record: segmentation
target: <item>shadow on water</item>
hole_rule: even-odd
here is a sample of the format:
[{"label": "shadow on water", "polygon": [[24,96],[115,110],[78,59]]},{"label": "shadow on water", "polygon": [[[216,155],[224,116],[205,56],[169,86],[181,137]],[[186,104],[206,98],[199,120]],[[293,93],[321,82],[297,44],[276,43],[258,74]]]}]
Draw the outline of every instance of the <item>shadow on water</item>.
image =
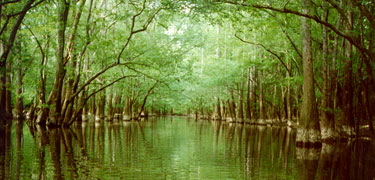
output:
[{"label": "shadow on water", "polygon": [[375,143],[368,141],[355,141],[348,143],[340,143],[331,145],[325,144],[319,149],[296,148],[295,143],[295,130],[285,127],[272,127],[236,124],[219,121],[200,121],[178,117],[156,118],[138,122],[122,121],[107,122],[94,120],[76,124],[69,128],[46,129],[38,126],[31,131],[23,125],[23,121],[16,121],[12,124],[0,125],[0,179],[137,179],[302,179],[357,179],[372,180],[375,176]]}]

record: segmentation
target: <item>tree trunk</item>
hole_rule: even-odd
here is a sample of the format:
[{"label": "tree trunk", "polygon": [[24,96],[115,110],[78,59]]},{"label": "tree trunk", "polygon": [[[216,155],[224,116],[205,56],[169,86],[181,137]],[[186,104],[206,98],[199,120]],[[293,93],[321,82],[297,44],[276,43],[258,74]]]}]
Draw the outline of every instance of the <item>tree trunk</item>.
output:
[{"label": "tree trunk", "polygon": [[250,67],[248,67],[247,78],[247,86],[246,101],[246,117],[250,122],[251,118],[251,106],[250,91],[251,91],[250,86]]},{"label": "tree trunk", "polygon": [[132,106],[131,97],[130,99],[129,95],[126,95],[125,99],[125,103],[123,115],[123,120],[131,120],[132,116]]},{"label": "tree trunk", "polygon": [[[323,90],[322,107],[321,132],[322,140],[333,140],[334,138],[334,131],[335,133],[334,127],[333,110],[333,102],[331,84],[330,71],[331,73],[328,57],[328,48],[329,50],[328,43],[328,31],[326,26],[322,26],[323,30],[322,38],[323,44]],[[324,18],[327,22],[328,20],[328,10],[326,7],[326,2],[324,2],[325,10],[324,14]]]},{"label": "tree trunk", "polygon": [[[338,126],[339,124],[338,130],[341,137],[349,137],[355,135],[354,128],[353,103],[353,91],[352,72],[353,74],[352,67],[352,44],[348,40],[344,40],[344,54],[343,61],[344,65],[343,80],[343,94],[342,98],[343,102],[342,111],[342,117],[338,119]],[[346,5],[347,9],[347,14],[348,14],[347,18],[349,22],[344,23],[344,30],[348,33],[352,33],[353,27],[353,22],[352,1],[348,0]]]},{"label": "tree trunk", "polygon": [[[260,69],[259,76],[259,110],[260,114],[258,122],[260,124],[264,124],[265,122],[266,116],[264,104],[263,89],[263,82],[262,84],[263,78],[263,69]],[[262,56],[261,57],[262,59]]]},{"label": "tree trunk", "polygon": [[121,108],[122,110],[121,106],[121,102],[122,98],[121,94],[119,95],[120,94],[116,92],[115,94],[114,107],[114,117],[117,119],[121,119],[121,113],[122,115]]},{"label": "tree trunk", "polygon": [[104,119],[105,115],[104,116],[105,100],[106,100],[105,95],[105,88],[103,91],[99,92],[97,97],[98,97],[96,105],[96,113],[95,120],[99,121]]},{"label": "tree trunk", "polygon": [[6,120],[7,115],[9,115],[9,110],[7,113],[6,103],[7,105],[7,100],[6,77],[6,67],[8,56],[11,50],[15,40],[16,36],[16,35],[23,20],[27,12],[32,6],[35,0],[30,0],[25,3],[25,4],[22,9],[21,13],[17,16],[17,19],[11,29],[9,37],[7,40],[6,44],[2,44],[5,42],[1,42],[0,47],[1,51],[0,64],[0,69],[2,69],[2,71],[0,71],[0,123]]},{"label": "tree trunk", "polygon": [[96,103],[99,103],[97,102],[96,101],[96,95],[95,95],[89,99],[91,99],[91,101],[89,105],[89,111],[91,118],[94,118],[96,114]]},{"label": "tree trunk", "polygon": [[76,66],[76,55],[73,51],[73,54],[69,65],[70,67],[71,72],[69,73],[68,73],[70,77],[68,77],[67,86],[65,89],[64,96],[64,102],[62,108],[62,115],[64,118],[63,124],[64,124],[68,123],[71,118],[73,111],[74,103],[76,98],[73,99],[72,102],[68,102],[68,99],[71,97],[69,96],[75,93],[74,86],[75,78],[79,78],[74,76],[76,76],[76,74],[74,69]]},{"label": "tree trunk", "polygon": [[284,115],[283,115],[286,120],[289,121],[288,116],[289,115],[288,112],[289,105],[288,102],[288,93],[289,85],[289,80],[287,80],[288,82],[287,82],[288,84],[286,88],[286,90],[284,90],[284,87],[281,87],[282,96],[281,101],[282,99],[283,107]]},{"label": "tree trunk", "polygon": [[251,117],[254,119],[258,119],[258,113],[256,103],[257,105],[257,99],[256,92],[258,80],[256,79],[258,79],[258,75],[256,67],[254,65],[253,71],[253,75],[251,79],[253,80],[252,86],[251,90],[252,88],[252,105],[254,106],[252,111],[251,112]]},{"label": "tree trunk", "polygon": [[113,118],[113,108],[112,104],[113,100],[113,88],[112,86],[109,93],[108,102],[108,109],[107,116],[108,120],[112,120]]},{"label": "tree trunk", "polygon": [[374,116],[373,112],[373,108],[371,108],[369,100],[370,98],[369,91],[370,87],[369,89],[370,84],[368,79],[367,81],[361,83],[364,85],[362,85],[364,94],[363,101],[364,101],[363,103],[365,106],[366,117],[365,117],[369,126],[369,130],[372,136],[375,136],[374,128],[372,120]]},{"label": "tree trunk", "polygon": [[[76,117],[79,122],[84,121],[88,120],[87,119],[87,113],[88,113],[87,111],[88,107],[87,103],[84,102],[86,97],[86,93],[87,91],[85,90],[81,92],[79,96],[77,102],[77,106],[75,107],[83,107],[81,112],[77,113],[76,113],[77,109],[75,109],[75,113],[74,114],[78,114],[76,115],[80,117]],[[74,116],[73,118],[75,118]]]},{"label": "tree trunk", "polygon": [[[240,123],[244,122],[243,104],[243,90],[244,84],[242,81],[241,84],[239,88],[239,110],[238,112],[239,122],[242,122]],[[244,76],[243,74],[242,77]]]},{"label": "tree trunk", "polygon": [[11,119],[13,118],[12,109],[11,96],[12,98],[11,85],[12,83],[11,78],[9,73],[11,72],[11,65],[9,65],[11,64],[7,65],[7,70],[5,70],[10,72],[6,74],[6,117],[7,119]]},{"label": "tree trunk", "polygon": [[235,123],[237,121],[236,112],[236,106],[234,96],[233,90],[230,90],[231,99],[230,103],[231,113],[232,119]]},{"label": "tree trunk", "polygon": [[[23,75],[22,60],[23,59],[19,58],[17,60],[17,96],[16,100],[15,117],[17,119],[22,119],[24,118],[23,111],[23,99],[22,95],[23,91]],[[19,49],[21,55],[21,43],[19,43]]]},{"label": "tree trunk", "polygon": [[56,51],[56,67],[55,78],[53,88],[49,96],[47,103],[49,105],[51,105],[50,114],[50,120],[48,123],[49,126],[60,126],[62,123],[61,111],[62,109],[62,93],[65,74],[66,70],[65,71],[64,57],[65,35],[66,25],[69,8],[69,4],[64,1],[58,1],[57,8],[57,24],[56,28],[57,32],[56,45],[57,50]]},{"label": "tree trunk", "polygon": [[217,99],[217,118],[218,120],[222,120],[223,119],[222,116],[221,107],[220,103],[220,99],[218,97]]},{"label": "tree trunk", "polygon": [[[39,86],[37,91],[38,93],[38,99],[35,104],[35,108],[36,107],[38,103],[39,105],[40,106],[38,110],[37,115],[35,122],[41,125],[45,125],[48,113],[48,108],[44,107],[44,106],[46,103],[46,76],[45,72],[46,66],[48,59],[48,55],[46,55],[45,50],[44,52],[41,46],[40,48],[41,53],[42,57],[41,59],[40,78],[40,86]],[[47,51],[49,47],[49,40],[50,36],[48,34],[47,37],[47,42],[45,48]]]},{"label": "tree trunk", "polygon": [[[147,92],[143,100],[143,102],[137,116],[134,118],[137,120],[141,117],[142,113],[144,110],[145,105],[148,97],[152,92],[152,91],[155,87],[157,85],[158,81],[156,81],[153,85]],[[173,107],[171,110],[171,115],[173,115]]]},{"label": "tree trunk", "polygon": [[[303,98],[301,110],[300,122],[300,126],[297,130],[297,134],[296,139],[297,145],[305,145],[314,144],[321,145],[321,138],[319,121],[318,117],[318,113],[315,100],[314,76],[313,69],[312,48],[311,25],[311,20],[304,17],[302,17],[302,46],[303,54],[302,52],[303,68],[303,75],[304,79],[303,86]],[[310,0],[302,0],[302,11],[306,14],[310,14],[311,2]]]},{"label": "tree trunk", "polygon": [[[290,81],[288,78],[287,93],[287,119],[288,121],[292,121],[292,113],[293,107],[292,96],[291,92],[292,94],[291,88]],[[291,69],[292,65],[290,61],[288,63],[288,69],[292,70]],[[289,79],[291,76],[289,73],[288,75]]]},{"label": "tree trunk", "polygon": [[[4,70],[2,71],[0,71],[1,75],[0,73],[0,121],[1,121],[0,123],[5,123],[6,119],[6,85],[6,71]],[[4,68],[5,67],[0,67],[0,68]]]},{"label": "tree trunk", "polygon": [[[272,121],[277,118],[278,118],[278,114],[281,114],[280,109],[281,103],[277,103],[279,104],[274,103],[272,106],[272,109],[273,117],[271,117],[272,119]],[[276,101],[278,92],[277,85],[274,85],[274,92],[273,97],[274,101]],[[281,91],[282,97],[286,96],[285,95],[285,92],[284,94],[283,89],[281,89]],[[280,102],[283,101],[281,100],[285,98],[283,98],[281,98]],[[279,121],[281,118],[280,116]]]}]

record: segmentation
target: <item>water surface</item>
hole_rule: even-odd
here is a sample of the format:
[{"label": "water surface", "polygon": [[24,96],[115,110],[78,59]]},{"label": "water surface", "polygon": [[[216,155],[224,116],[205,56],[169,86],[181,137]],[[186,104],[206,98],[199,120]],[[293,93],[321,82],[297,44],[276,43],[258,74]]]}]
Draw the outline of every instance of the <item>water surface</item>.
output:
[{"label": "water surface", "polygon": [[139,122],[89,122],[66,129],[53,129],[48,130],[39,128],[31,130],[28,126],[14,123],[0,129],[0,179],[195,179],[213,180],[224,179],[368,179],[372,180],[375,176],[375,146],[373,142],[367,141],[354,141],[350,143],[342,143],[331,146],[325,145],[320,149],[303,149],[295,147],[295,130],[285,127],[272,127],[234,124],[216,121],[194,120],[181,117],[167,117],[165,118],[153,118]]}]

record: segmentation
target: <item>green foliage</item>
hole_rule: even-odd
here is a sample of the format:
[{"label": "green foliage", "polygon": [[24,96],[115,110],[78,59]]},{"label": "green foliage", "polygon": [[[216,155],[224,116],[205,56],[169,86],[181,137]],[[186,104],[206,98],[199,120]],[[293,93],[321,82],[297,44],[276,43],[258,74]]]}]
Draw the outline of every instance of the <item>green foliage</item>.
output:
[{"label": "green foliage", "polygon": [[[251,70],[251,88],[254,94],[259,96],[259,84],[263,85],[266,100],[275,104],[281,104],[283,98],[278,96],[274,100],[275,86],[277,95],[289,85],[295,89],[301,88],[303,82],[300,57],[287,38],[286,32],[297,48],[301,47],[301,38],[299,33],[301,24],[299,17],[256,9],[251,7],[220,2],[198,1],[151,0],[146,2],[143,7],[143,1],[95,1],[91,10],[87,1],[83,9],[72,51],[76,58],[69,61],[65,68],[66,72],[65,79],[77,77],[77,67],[69,67],[70,61],[76,61],[81,75],[78,86],[82,86],[88,79],[118,60],[127,65],[119,65],[110,69],[91,82],[88,88],[90,92],[114,81],[121,76],[133,76],[114,85],[115,92],[128,96],[132,96],[140,105],[154,83],[159,82],[150,94],[146,106],[161,110],[173,108],[177,112],[183,112],[188,109],[213,108],[218,98],[224,101],[232,99],[229,90],[235,90],[234,101],[238,102],[240,95],[245,95],[247,90],[247,71]],[[22,52],[18,57],[15,52],[14,59],[21,58],[23,67],[28,67],[24,78],[24,90],[23,97],[28,105],[36,97],[41,86],[40,72],[45,69],[47,96],[52,89],[56,65],[56,7],[54,3],[44,3],[28,13],[18,36],[22,43]],[[67,24],[65,50],[73,27],[73,18],[78,6],[70,6]],[[321,35],[320,26],[315,23],[313,37],[318,40]],[[288,8],[300,9],[299,2],[292,1],[288,3]],[[276,6],[283,6],[286,2],[274,1],[267,2]],[[291,64],[291,78],[283,64]],[[136,31],[147,27],[144,32],[132,34],[131,30]],[[15,11],[17,7],[10,6],[6,11]],[[47,62],[41,65],[43,52]],[[316,63],[316,70],[321,69],[321,63]],[[336,21],[335,16],[330,16],[330,21]],[[261,70],[263,74],[262,80],[258,77]],[[83,68],[87,60],[87,71]],[[249,5],[258,1],[248,1]],[[321,13],[321,9],[317,9],[315,13]],[[315,44],[318,53],[319,44]],[[120,50],[125,47],[124,52]],[[159,13],[153,16],[160,9]]]}]

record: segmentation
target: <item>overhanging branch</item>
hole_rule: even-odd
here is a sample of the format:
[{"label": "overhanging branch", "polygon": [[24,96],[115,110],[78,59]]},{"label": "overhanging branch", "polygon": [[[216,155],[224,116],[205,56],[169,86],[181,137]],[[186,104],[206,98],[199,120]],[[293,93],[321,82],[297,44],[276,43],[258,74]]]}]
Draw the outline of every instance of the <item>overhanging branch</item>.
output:
[{"label": "overhanging branch", "polygon": [[316,22],[325,26],[332,30],[333,32],[347,40],[359,50],[363,53],[367,55],[369,57],[373,58],[372,54],[369,50],[362,46],[359,40],[355,37],[350,36],[350,35],[340,31],[335,26],[331,24],[326,21],[320,19],[319,16],[306,14],[301,12],[290,9],[285,8],[279,8],[267,5],[253,4],[249,4],[241,2],[237,2],[226,0],[223,2],[225,3],[243,6],[247,7],[251,7],[259,9],[265,9],[277,12],[289,14],[292,14],[310,19],[315,21]]},{"label": "overhanging branch", "polygon": [[287,66],[280,56],[271,50],[266,47],[262,44],[252,42],[248,41],[245,40],[241,38],[236,34],[235,33],[235,37],[241,41],[245,43],[254,45],[262,47],[262,48],[277,58],[283,66],[287,71],[290,76],[292,75],[291,72],[291,71]]}]

